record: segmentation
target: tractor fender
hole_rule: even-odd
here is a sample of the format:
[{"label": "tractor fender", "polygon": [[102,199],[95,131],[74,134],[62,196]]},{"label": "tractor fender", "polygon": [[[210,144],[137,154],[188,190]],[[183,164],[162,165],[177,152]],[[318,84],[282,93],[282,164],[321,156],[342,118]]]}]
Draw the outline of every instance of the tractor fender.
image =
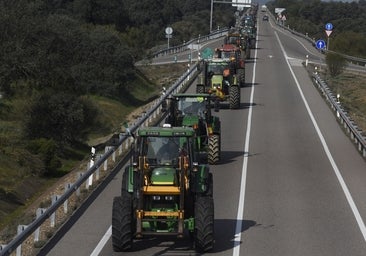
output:
[{"label": "tractor fender", "polygon": [[137,183],[135,180],[137,177],[136,172],[135,174],[133,166],[127,166],[123,174],[122,183],[122,191],[126,191],[130,193],[133,193],[134,191],[134,184],[137,185]]},{"label": "tractor fender", "polygon": [[199,165],[197,171],[193,171],[191,172],[190,183],[191,192],[199,194],[205,193],[208,191],[209,187],[209,166],[207,165]]}]

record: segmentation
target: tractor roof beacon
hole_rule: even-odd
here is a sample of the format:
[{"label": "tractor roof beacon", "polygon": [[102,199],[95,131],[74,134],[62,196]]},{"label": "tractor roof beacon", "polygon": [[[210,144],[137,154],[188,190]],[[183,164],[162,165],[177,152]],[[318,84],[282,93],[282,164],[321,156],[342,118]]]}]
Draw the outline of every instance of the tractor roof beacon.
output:
[{"label": "tractor roof beacon", "polygon": [[[112,244],[115,252],[127,251],[132,248],[134,238],[140,239],[147,235],[175,235],[180,238],[184,237],[184,232],[187,231],[192,234],[196,251],[203,252],[211,250],[214,245],[214,212],[213,189],[213,178],[208,165],[199,163],[199,155],[195,149],[196,145],[195,132],[191,127],[147,127],[139,130],[134,142],[133,156],[130,165],[125,168],[122,180],[121,195],[114,198],[112,213]],[[171,156],[166,158],[159,155],[159,151],[168,144]]]}]

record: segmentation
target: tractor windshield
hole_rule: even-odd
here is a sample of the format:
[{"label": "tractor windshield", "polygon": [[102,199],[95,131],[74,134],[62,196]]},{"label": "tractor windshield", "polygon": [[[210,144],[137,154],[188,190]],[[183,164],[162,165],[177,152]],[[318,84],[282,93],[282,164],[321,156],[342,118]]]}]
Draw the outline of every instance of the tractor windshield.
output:
[{"label": "tractor windshield", "polygon": [[204,117],[204,111],[206,107],[205,105],[205,101],[203,97],[189,97],[183,98],[183,97],[179,99],[178,104],[178,110],[182,112],[183,115],[197,115],[201,117]]},{"label": "tractor windshield", "polygon": [[147,158],[149,163],[158,165],[162,164],[163,165],[176,165],[178,162],[178,157],[182,154],[187,154],[188,150],[187,149],[187,137],[144,137],[143,140],[144,144],[143,155]]},{"label": "tractor windshield", "polygon": [[233,44],[236,45],[240,39],[238,36],[229,36],[228,38],[228,42],[229,44]]},{"label": "tractor windshield", "polygon": [[224,62],[212,62],[214,63],[209,63],[208,68],[207,66],[207,71],[208,73],[213,72],[213,74],[218,75],[222,75],[224,70],[228,68],[228,63]]}]

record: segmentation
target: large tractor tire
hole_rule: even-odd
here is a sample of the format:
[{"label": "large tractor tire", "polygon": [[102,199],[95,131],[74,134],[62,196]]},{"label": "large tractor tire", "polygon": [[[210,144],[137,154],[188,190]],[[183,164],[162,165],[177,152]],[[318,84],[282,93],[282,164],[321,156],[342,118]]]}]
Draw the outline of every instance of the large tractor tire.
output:
[{"label": "large tractor tire", "polygon": [[235,85],[231,86],[230,85],[229,92],[229,105],[230,109],[239,109],[240,107],[240,90],[239,86]]},{"label": "large tractor tire", "polygon": [[220,158],[220,136],[215,134],[209,137],[208,146],[208,163],[211,164],[216,164],[219,162]]},{"label": "large tractor tire", "polygon": [[198,196],[195,203],[195,232],[194,234],[195,250],[200,253],[203,253],[213,249],[214,243],[214,202],[212,197],[208,196]]},{"label": "large tractor tire", "polygon": [[239,69],[238,72],[239,79],[239,83],[240,87],[244,87],[245,85],[245,69]]},{"label": "large tractor tire", "polygon": [[204,85],[200,84],[199,83],[196,87],[196,93],[204,93],[205,92]]},{"label": "large tractor tire", "polygon": [[131,195],[127,193],[123,193],[123,195],[119,197],[115,197],[113,201],[112,216],[112,239],[113,251],[118,252],[127,251],[132,248],[133,228],[133,223],[132,202]]}]

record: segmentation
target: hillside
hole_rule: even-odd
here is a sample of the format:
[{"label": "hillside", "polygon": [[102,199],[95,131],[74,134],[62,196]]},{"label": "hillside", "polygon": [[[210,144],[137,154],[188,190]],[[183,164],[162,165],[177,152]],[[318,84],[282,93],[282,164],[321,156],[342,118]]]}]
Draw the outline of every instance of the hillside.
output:
[{"label": "hillside", "polygon": [[[2,224],[20,213],[15,210],[24,208],[42,191],[75,168],[80,161],[88,157],[91,145],[99,144],[110,135],[119,131],[131,112],[149,102],[160,94],[161,86],[166,86],[181,72],[172,65],[168,73],[161,68],[151,73],[134,67],[135,62],[147,56],[160,45],[166,45],[164,30],[166,26],[172,26],[174,30],[171,46],[181,43],[199,35],[208,34],[210,2],[202,0],[197,1],[169,0],[158,1],[80,0],[52,1],[5,0],[0,2],[0,48],[0,138],[0,219]],[[214,13],[214,26],[227,26],[234,20],[232,8],[224,5]]]},{"label": "hillside", "polygon": [[[94,131],[85,143],[77,149],[70,150],[69,160],[61,160],[64,164],[63,169],[65,171],[56,177],[23,176],[13,171],[19,168],[16,163],[11,163],[11,159],[8,160],[9,172],[0,171],[1,186],[0,193],[0,229],[13,222],[12,220],[20,218],[29,206],[40,197],[43,192],[47,190],[60,180],[62,176],[79,168],[81,161],[89,159],[90,147],[107,141],[115,133],[121,132],[121,124],[126,121],[130,121],[138,115],[144,104],[138,107],[126,106],[117,101],[99,97],[92,97],[92,103],[98,105],[98,109],[104,114],[100,116],[106,127],[110,127],[107,131],[96,126],[90,128]],[[175,64],[171,65],[143,66],[138,68],[145,85],[150,87],[151,91],[134,91],[134,96],[147,103],[160,94],[162,86],[169,87],[187,69],[186,64]],[[4,166],[5,159],[0,157],[0,163]],[[16,183],[11,181],[17,180]],[[12,136],[16,137],[16,133]]]}]

